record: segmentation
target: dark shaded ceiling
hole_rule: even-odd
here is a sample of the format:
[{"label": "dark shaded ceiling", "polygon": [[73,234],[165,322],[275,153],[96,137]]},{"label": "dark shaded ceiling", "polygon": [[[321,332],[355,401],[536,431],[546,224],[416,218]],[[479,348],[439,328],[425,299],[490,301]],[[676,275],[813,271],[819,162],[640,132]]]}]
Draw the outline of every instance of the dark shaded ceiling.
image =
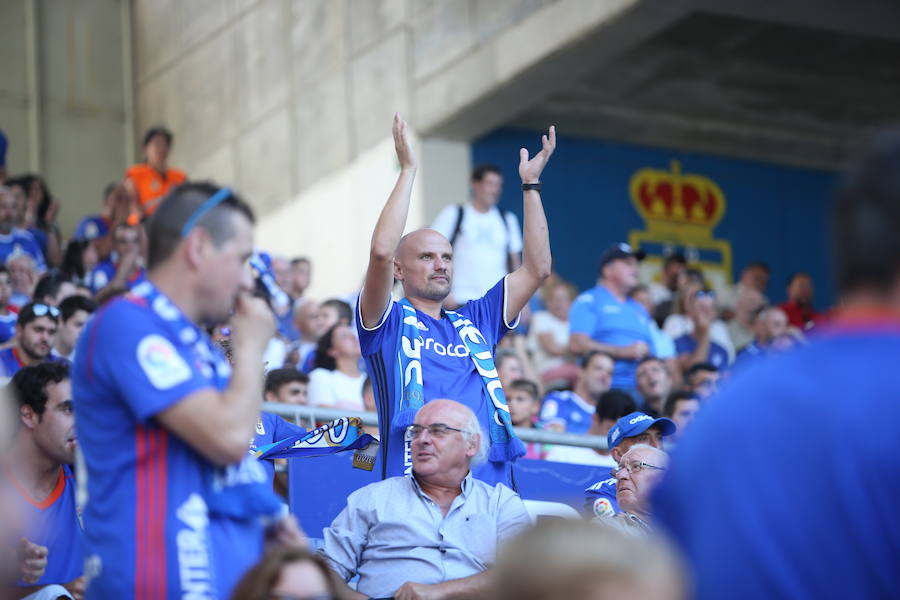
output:
[{"label": "dark shaded ceiling", "polygon": [[871,129],[889,122],[900,122],[900,41],[696,11],[678,20],[654,36],[600,66],[516,117],[507,126],[541,130],[547,123],[556,123],[561,131],[576,135],[764,160],[792,165],[831,169],[839,165],[848,149]]}]

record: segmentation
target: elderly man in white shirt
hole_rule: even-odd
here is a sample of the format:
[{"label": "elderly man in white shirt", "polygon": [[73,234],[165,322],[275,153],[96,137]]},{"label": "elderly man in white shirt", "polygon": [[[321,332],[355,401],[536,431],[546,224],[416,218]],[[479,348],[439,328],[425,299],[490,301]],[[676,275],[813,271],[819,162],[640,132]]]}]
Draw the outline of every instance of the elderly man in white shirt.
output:
[{"label": "elderly man in white shirt", "polygon": [[347,506],[324,533],[323,554],[333,569],[346,581],[359,574],[358,598],[391,597],[402,600],[424,597],[441,598],[477,596],[488,590],[491,582],[488,569],[493,565],[498,546],[529,526],[529,518],[520,496],[501,483],[493,486],[471,477],[470,465],[484,458],[488,442],[470,408],[452,400],[432,400],[422,407],[405,435],[411,442],[413,475],[394,477],[365,486],[349,496]]}]

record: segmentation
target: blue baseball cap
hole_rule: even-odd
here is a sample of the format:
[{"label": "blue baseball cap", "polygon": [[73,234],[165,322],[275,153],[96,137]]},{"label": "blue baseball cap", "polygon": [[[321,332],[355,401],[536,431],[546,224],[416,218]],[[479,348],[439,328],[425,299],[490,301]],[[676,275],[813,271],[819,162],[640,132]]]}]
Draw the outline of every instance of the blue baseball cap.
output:
[{"label": "blue baseball cap", "polygon": [[73,239],[77,240],[90,241],[107,235],[109,231],[109,227],[105,220],[99,216],[89,216],[84,218],[77,226],[73,235]]},{"label": "blue baseball cap", "polygon": [[671,435],[676,431],[677,427],[673,421],[664,417],[655,419],[647,414],[640,412],[633,412],[619,419],[616,423],[614,427],[610,429],[607,436],[608,448],[611,449],[620,443],[622,439],[635,436],[644,432],[653,426],[658,425],[663,436]]},{"label": "blue baseball cap", "polygon": [[625,243],[617,243],[605,249],[600,258],[599,267],[602,270],[605,265],[615,260],[628,258],[632,257],[639,261],[643,260],[646,256],[645,252],[641,250],[633,250],[631,246]]}]

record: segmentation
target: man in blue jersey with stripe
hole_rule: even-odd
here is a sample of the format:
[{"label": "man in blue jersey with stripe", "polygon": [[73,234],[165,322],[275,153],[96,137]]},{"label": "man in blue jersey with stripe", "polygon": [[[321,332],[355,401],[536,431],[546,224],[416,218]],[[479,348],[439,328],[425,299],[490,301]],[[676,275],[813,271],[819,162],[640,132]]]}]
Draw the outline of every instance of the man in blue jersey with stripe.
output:
[{"label": "man in blue jersey with stripe", "polygon": [[650,326],[650,317],[643,306],[635,300],[628,297],[628,293],[638,284],[638,263],[644,256],[643,251],[634,251],[628,244],[618,243],[606,249],[600,257],[600,277],[596,286],[579,295],[570,307],[570,350],[577,355],[583,355],[592,350],[600,350],[616,359],[612,381],[612,388],[621,389],[633,394],[636,387],[635,372],[638,361],[646,356],[655,354]]},{"label": "man in blue jersey with stripe", "polygon": [[691,426],[691,432],[681,440],[655,499],[655,518],[682,551],[694,583],[694,599],[871,599],[896,597],[900,586],[900,439],[894,425],[900,418],[900,369],[896,368],[900,349],[900,227],[900,129],[879,134],[845,175],[837,195],[833,219],[834,252],[841,303],[828,324],[818,327],[809,344],[753,363],[735,373]]},{"label": "man in blue jersey with stripe", "polygon": [[[268,485],[264,468],[248,452],[262,400],[262,354],[275,329],[272,313],[263,299],[251,297],[252,280],[247,263],[253,248],[251,209],[230,190],[203,183],[181,185],[162,202],[149,223],[148,279],[100,309],[85,328],[78,343],[72,377],[78,421],[77,430],[88,473],[89,499],[85,510],[87,598],[227,598],[239,578],[259,557],[262,551],[263,519],[280,510],[281,504]],[[205,332],[205,328],[228,320],[232,332],[233,368]]]},{"label": "man in blue jersey with stripe", "polygon": [[[417,165],[404,122],[396,115],[392,130],[401,170],[399,178],[379,217],[372,238],[367,274],[358,305],[358,328],[362,350],[374,385],[380,432],[380,467],[383,478],[412,472],[410,448],[402,433],[413,421],[416,410],[432,399],[455,398],[472,409],[491,439],[487,462],[474,471],[474,476],[491,484],[502,483],[514,488],[511,464],[525,449],[514,433],[493,359],[493,347],[517,322],[518,314],[550,272],[551,262],[547,223],[541,202],[539,177],[555,147],[555,128],[542,138],[542,150],[529,160],[527,149],[520,149],[519,173],[523,184],[524,218],[524,265],[498,281],[483,297],[466,303],[457,311],[445,311],[442,306],[451,289],[453,270],[453,250],[447,238],[432,229],[417,230],[403,237]],[[404,297],[399,303],[391,299],[391,289],[395,279],[402,282]]]},{"label": "man in blue jersey with stripe", "polygon": [[21,526],[21,537],[3,542],[14,542],[18,551],[46,557],[46,566],[41,577],[17,580],[16,598],[36,592],[47,586],[61,586],[78,598],[84,591],[83,570],[84,558],[81,527],[76,509],[75,486],[70,465],[74,462],[76,443],[74,414],[68,363],[56,361],[25,367],[17,372],[10,385],[10,390],[17,400],[19,426],[8,454],[0,466],[5,476],[17,493]]}]

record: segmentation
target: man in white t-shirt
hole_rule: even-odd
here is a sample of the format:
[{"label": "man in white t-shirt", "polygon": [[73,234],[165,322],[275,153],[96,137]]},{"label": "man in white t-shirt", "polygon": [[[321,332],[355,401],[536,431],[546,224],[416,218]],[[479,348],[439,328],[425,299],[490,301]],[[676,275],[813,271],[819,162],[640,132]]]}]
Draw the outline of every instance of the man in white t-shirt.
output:
[{"label": "man in white t-shirt", "polygon": [[496,207],[502,188],[503,178],[499,168],[493,165],[486,164],[477,166],[473,171],[471,180],[472,200],[464,205],[451,205],[444,208],[433,223],[432,228],[447,237],[453,246],[454,276],[451,293],[447,300],[448,306],[460,305],[471,299],[480,298],[500,279],[521,264],[522,236],[518,221],[515,215],[507,211],[502,211]]}]

